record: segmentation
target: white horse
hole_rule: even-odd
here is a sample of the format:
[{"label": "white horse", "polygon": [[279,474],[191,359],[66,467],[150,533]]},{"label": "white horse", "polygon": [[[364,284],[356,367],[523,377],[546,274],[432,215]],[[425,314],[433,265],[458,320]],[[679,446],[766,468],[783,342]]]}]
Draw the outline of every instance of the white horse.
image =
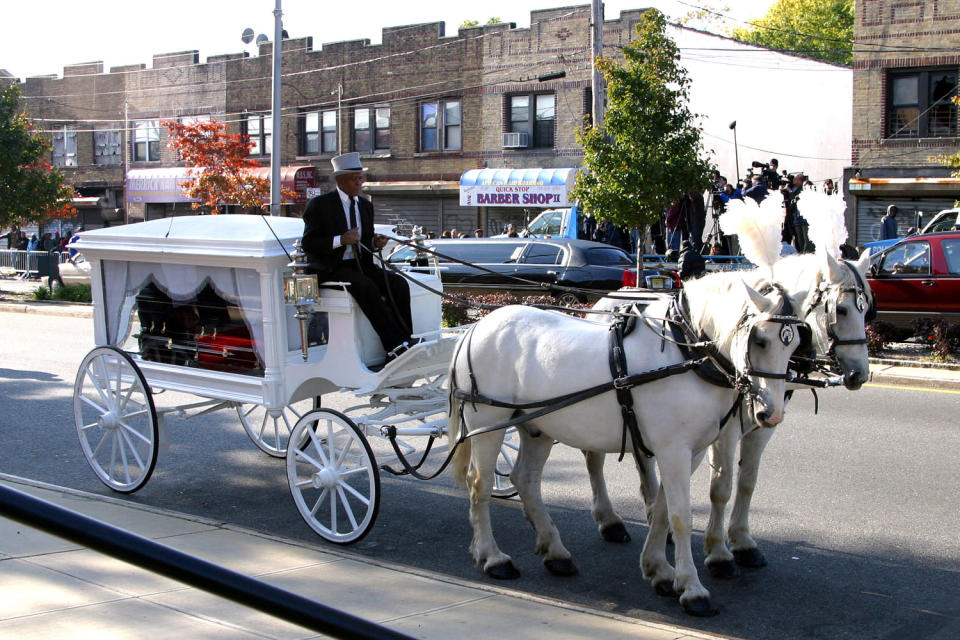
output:
[{"label": "white horse", "polygon": [[[844,386],[855,391],[868,379],[869,367],[865,330],[865,318],[871,308],[872,294],[864,278],[870,263],[868,251],[858,261],[840,263],[828,253],[802,254],[785,258],[773,264],[773,279],[783,287],[795,308],[812,331],[812,341],[816,357],[833,361],[833,369],[843,377]],[[756,485],[760,457],[775,429],[753,429],[744,434],[732,425],[722,430],[720,437],[711,447],[711,514],[704,538],[705,564],[713,577],[730,578],[739,575],[739,567],[761,567],[766,561],[749,532],[749,507]],[[629,542],[630,537],[610,501],[603,476],[604,453],[584,451],[593,494],[592,514],[604,539],[615,542]],[[641,467],[642,492],[648,516],[658,485],[653,463]],[[737,469],[737,492],[729,529],[724,536],[724,510],[730,499],[734,474]],[[738,272],[751,287],[763,283],[763,276],[756,271]],[[594,308],[611,309],[623,301],[604,299]],[[736,464],[735,456],[738,442],[740,446],[740,463]]]},{"label": "white horse", "polygon": [[[698,577],[691,550],[690,477],[744,391],[749,402],[752,422],[771,427],[782,421],[788,361],[799,344],[794,317],[778,316],[785,299],[772,287],[766,297],[744,284],[737,274],[714,274],[687,285],[684,295],[689,307],[688,322],[692,332],[715,347],[716,361],[724,361],[737,389],[710,385],[691,370],[631,388],[643,444],[656,456],[663,482],[652,512],[650,532],[641,556],[642,573],[660,593],[677,593],[685,610],[694,615],[712,615],[716,610]],[[463,434],[501,425],[522,411],[515,405],[528,405],[611,381],[606,327],[597,323],[527,307],[504,307],[483,318],[461,340],[451,364],[449,432],[452,442]],[[521,451],[511,476],[536,533],[536,552],[545,554],[544,565],[555,574],[570,574],[576,571],[539,494],[542,469],[554,440],[586,451],[619,452],[624,435],[621,408],[613,389],[591,398],[519,425]],[[492,578],[511,578],[519,575],[509,557],[498,548],[491,529],[489,501],[503,429],[476,433],[462,442],[451,461],[456,479],[469,487],[473,559]],[[648,372],[685,361],[670,337],[639,327],[622,340],[629,374]],[[676,570],[666,559],[667,528],[674,534]],[[650,317],[663,318],[672,302],[663,301],[646,310]]]}]

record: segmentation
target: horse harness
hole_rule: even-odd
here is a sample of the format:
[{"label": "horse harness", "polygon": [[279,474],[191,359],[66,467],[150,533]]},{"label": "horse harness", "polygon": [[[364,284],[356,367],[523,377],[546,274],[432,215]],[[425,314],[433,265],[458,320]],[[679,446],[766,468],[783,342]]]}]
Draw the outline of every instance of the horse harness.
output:
[{"label": "horse harness", "polygon": [[[855,303],[858,310],[864,313],[864,323],[871,323],[877,316],[877,307],[876,296],[871,296],[869,303],[867,301],[866,286],[862,277],[857,268],[848,261],[844,260],[840,262],[853,274],[855,286],[843,288],[831,285],[818,287],[805,307],[803,317],[807,318],[822,304],[824,308],[826,323],[826,332],[830,344],[824,352],[829,356],[834,355],[836,346],[849,346],[867,344],[866,335],[862,338],[841,339],[836,334],[833,328],[837,321],[837,309],[841,295],[845,293],[853,293],[855,297]],[[835,296],[828,297],[827,292],[831,289],[836,289]]]},{"label": "horse harness", "polygon": [[[623,339],[636,327],[637,313],[616,314],[609,331],[609,361],[612,380],[586,389],[545,400],[529,403],[508,403],[486,396],[479,391],[474,373],[471,355],[472,326],[454,354],[455,362],[464,343],[471,387],[469,391],[453,388],[452,397],[462,401],[460,406],[461,420],[465,404],[470,403],[476,411],[476,403],[497,407],[513,409],[515,414],[508,420],[464,434],[461,439],[516,426],[554,412],[611,390],[615,391],[623,419],[620,459],[625,455],[628,434],[636,461],[642,468],[642,456],[652,458],[653,454],[643,442],[635,412],[631,388],[692,370],[704,380],[715,385],[735,389],[739,392],[737,400],[720,422],[719,429],[723,427],[739,406],[743,398],[752,389],[751,376],[787,380],[789,373],[770,372],[754,369],[747,353],[747,368],[738,376],[735,366],[719,352],[713,342],[694,330],[688,318],[688,306],[682,290],[671,308],[669,320],[684,358],[683,362],[636,374],[628,375]],[[764,320],[783,324],[779,337],[785,344],[790,344],[794,338],[794,326],[806,326],[795,316],[788,298],[778,286],[771,285],[760,293],[768,293],[774,287],[780,291],[782,299],[779,314],[767,316]],[[747,321],[749,315],[745,313],[738,326]],[[703,355],[695,355],[694,349],[702,349]],[[692,346],[687,342],[692,339],[696,341]],[[536,409],[528,414],[520,412]]]}]

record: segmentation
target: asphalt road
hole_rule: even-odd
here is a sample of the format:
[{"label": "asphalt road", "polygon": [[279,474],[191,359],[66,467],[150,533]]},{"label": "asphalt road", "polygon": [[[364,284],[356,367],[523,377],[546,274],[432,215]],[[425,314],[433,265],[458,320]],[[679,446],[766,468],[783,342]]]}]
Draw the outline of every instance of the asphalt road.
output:
[{"label": "asphalt road", "polygon": [[[675,600],[658,597],[640,577],[638,557],[646,531],[631,464],[607,460],[610,490],[634,540],[627,545],[601,542],[589,513],[589,489],[580,453],[559,447],[547,465],[543,496],[581,572],[576,578],[559,578],[548,575],[533,552],[533,535],[516,501],[497,501],[492,514],[500,548],[513,556],[523,577],[500,585],[590,607],[742,638],[954,639],[960,637],[960,482],[957,472],[959,394],[867,387],[856,393],[836,389],[820,393],[820,414],[814,417],[811,394],[798,395],[765,455],[750,524],[770,564],[732,581],[714,580],[701,568],[701,578],[722,610],[714,619],[687,618]],[[72,415],[72,387],[78,364],[93,345],[91,320],[0,312],[0,468],[2,472],[105,495],[114,495],[95,478],[79,450]],[[232,412],[225,411],[192,420],[170,418],[170,449],[161,452],[154,478],[140,491],[123,499],[199,515],[323,545],[299,516],[287,489],[283,462],[264,455],[250,443]],[[490,581],[473,567],[467,550],[470,537],[466,495],[445,476],[430,482],[383,477],[380,515],[370,535],[349,549],[374,558],[478,581]],[[701,535],[708,513],[707,469],[702,466],[693,479],[695,558],[702,567]],[[157,400],[164,407],[192,397],[165,394]],[[324,404],[335,406],[346,398],[327,397]]]}]

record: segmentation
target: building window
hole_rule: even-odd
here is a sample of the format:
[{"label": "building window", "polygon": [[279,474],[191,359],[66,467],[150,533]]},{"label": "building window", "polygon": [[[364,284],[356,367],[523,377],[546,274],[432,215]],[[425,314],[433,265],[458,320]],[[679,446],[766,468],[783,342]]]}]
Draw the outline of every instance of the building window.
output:
[{"label": "building window", "polygon": [[159,124],[157,120],[142,120],[133,122],[133,159],[135,162],[150,161],[160,161],[160,143]]},{"label": "building window", "polygon": [[420,151],[437,151],[460,150],[462,145],[461,133],[462,123],[461,100],[446,100],[420,104],[420,126],[421,130],[420,145]]},{"label": "building window", "polygon": [[389,106],[378,106],[371,108],[358,108],[354,109],[353,147],[355,151],[371,153],[377,151],[389,151],[391,142],[390,133],[390,122],[391,114]]},{"label": "building window", "polygon": [[269,155],[272,147],[272,118],[270,114],[251,114],[246,117],[245,123],[245,132],[252,144],[250,155]]},{"label": "building window", "polygon": [[529,94],[509,96],[510,114],[509,132],[528,133],[531,147],[541,147],[552,148],[554,144],[555,94]]},{"label": "building window", "polygon": [[957,136],[957,108],[950,98],[957,95],[957,73],[953,70],[931,70],[890,73],[888,77],[888,137],[895,138],[938,137]]},{"label": "building window", "polygon": [[302,132],[300,146],[301,155],[314,155],[336,153],[338,140],[337,129],[337,110],[332,110],[307,112],[303,114],[302,123]]},{"label": "building window", "polygon": [[104,129],[104,130],[94,130],[94,164],[99,165],[118,165],[122,163],[122,157],[121,148],[122,144],[121,137],[121,132],[116,130]]},{"label": "building window", "polygon": [[54,131],[52,135],[53,149],[53,164],[56,166],[70,167],[77,166],[77,131],[64,126]]}]

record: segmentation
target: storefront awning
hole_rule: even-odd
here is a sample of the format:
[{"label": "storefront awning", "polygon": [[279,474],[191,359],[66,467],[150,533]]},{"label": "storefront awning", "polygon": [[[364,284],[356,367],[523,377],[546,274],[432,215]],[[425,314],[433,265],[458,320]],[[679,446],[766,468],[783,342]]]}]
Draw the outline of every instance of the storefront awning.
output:
[{"label": "storefront awning", "polygon": [[537,207],[555,207],[570,206],[569,193],[575,183],[578,168],[533,168],[531,169],[493,169],[469,170],[463,173],[460,182],[460,206]]},{"label": "storefront awning", "polygon": [[878,177],[876,178],[851,178],[848,183],[849,191],[859,195],[914,194],[947,194],[960,195],[960,177],[895,177],[888,178]]},{"label": "storefront awning", "polygon": [[74,207],[100,207],[103,200],[101,197],[78,197],[71,199],[71,205]]},{"label": "storefront awning", "polygon": [[[126,203],[163,203],[194,202],[198,201],[184,195],[181,184],[189,179],[187,167],[171,167],[167,168],[143,169],[130,170],[127,174]],[[284,199],[285,203],[301,204],[306,202],[306,189],[315,186],[316,170],[311,166],[281,166],[281,183],[284,188],[297,192],[297,199],[292,202],[288,199]],[[255,176],[270,179],[270,167],[260,167],[248,170]]]}]

